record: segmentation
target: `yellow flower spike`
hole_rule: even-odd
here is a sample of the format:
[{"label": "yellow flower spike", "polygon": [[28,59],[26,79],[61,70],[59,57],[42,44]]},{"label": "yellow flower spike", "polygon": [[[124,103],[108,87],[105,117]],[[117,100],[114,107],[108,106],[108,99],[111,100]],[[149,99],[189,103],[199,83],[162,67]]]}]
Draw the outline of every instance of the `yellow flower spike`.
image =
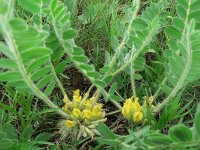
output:
[{"label": "yellow flower spike", "polygon": [[72,116],[76,118],[79,118],[81,116],[81,112],[80,109],[74,108],[72,112]]},{"label": "yellow flower spike", "polygon": [[138,111],[133,114],[133,118],[132,118],[135,123],[139,123],[142,119],[143,117],[143,113],[139,111]]},{"label": "yellow flower spike", "polygon": [[82,96],[80,96],[80,90],[78,89],[74,91],[74,93],[73,98],[75,102],[80,102],[82,98]]},{"label": "yellow flower spike", "polygon": [[71,128],[75,126],[76,124],[76,122],[70,120],[66,120],[64,123],[67,128]]},{"label": "yellow flower spike", "polygon": [[91,119],[92,115],[92,112],[89,110],[85,109],[85,111],[84,109],[81,115],[82,118],[85,119]]}]

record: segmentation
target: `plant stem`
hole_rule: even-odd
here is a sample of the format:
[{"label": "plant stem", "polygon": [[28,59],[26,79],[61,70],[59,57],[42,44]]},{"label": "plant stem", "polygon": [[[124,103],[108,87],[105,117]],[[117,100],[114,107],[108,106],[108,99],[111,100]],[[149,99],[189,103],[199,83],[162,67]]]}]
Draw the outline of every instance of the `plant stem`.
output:
[{"label": "plant stem", "polygon": [[113,111],[106,114],[106,116],[113,115],[118,113],[122,111],[120,110],[115,110],[117,111]]},{"label": "plant stem", "polygon": [[132,61],[131,63],[131,67],[130,65],[131,69],[130,67],[131,72],[130,70],[131,74],[130,72],[131,79],[132,91],[134,97],[136,97],[137,96],[135,88],[135,79],[134,78],[135,72],[133,66],[134,68],[133,63]]}]

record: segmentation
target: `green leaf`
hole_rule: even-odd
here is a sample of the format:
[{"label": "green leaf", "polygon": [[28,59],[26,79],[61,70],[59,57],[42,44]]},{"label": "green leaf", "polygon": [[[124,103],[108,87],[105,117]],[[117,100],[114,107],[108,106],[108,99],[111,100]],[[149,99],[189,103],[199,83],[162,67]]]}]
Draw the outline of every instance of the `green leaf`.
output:
[{"label": "green leaf", "polygon": [[17,72],[9,71],[5,72],[4,72],[0,74],[0,81],[12,81],[13,79],[17,80],[15,79],[21,79],[21,74]]},{"label": "green leaf", "polygon": [[84,53],[83,49],[79,47],[75,47],[74,46],[72,55],[83,55]]},{"label": "green leaf", "polygon": [[33,13],[39,13],[40,11],[40,4],[36,2],[34,1],[36,0],[18,0],[19,4],[25,9],[28,11],[32,12]]},{"label": "green leaf", "polygon": [[94,67],[88,64],[80,64],[79,66],[81,69],[86,71],[87,72],[94,71]]},{"label": "green leaf", "polygon": [[23,81],[25,80],[19,79],[13,78],[13,79],[7,82],[7,86],[14,87],[16,87],[16,89],[23,88],[27,88],[26,82]]},{"label": "green leaf", "polygon": [[22,52],[21,55],[21,56],[24,60],[29,59],[33,59],[43,57],[51,54],[52,52],[50,49],[41,47],[40,48],[38,47],[36,48],[32,48]]},{"label": "green leaf", "polygon": [[55,70],[57,74],[62,73],[66,67],[66,61],[64,61],[60,62],[56,67]]},{"label": "green leaf", "polygon": [[108,93],[112,95],[114,94],[117,89],[118,86],[117,82],[114,82],[110,88]]},{"label": "green leaf", "polygon": [[185,25],[182,19],[178,18],[174,18],[173,21],[173,23],[174,27],[180,30],[183,30]]},{"label": "green leaf", "polygon": [[0,68],[15,69],[13,68],[17,67],[16,62],[12,60],[8,59],[1,58],[0,61]]},{"label": "green leaf", "polygon": [[106,65],[104,67],[100,69],[101,73],[105,73],[109,71],[110,67]]},{"label": "green leaf", "polygon": [[186,126],[182,124],[178,125],[176,125],[170,128],[169,131],[169,135],[173,140],[178,142],[180,141],[184,142],[192,140],[192,133],[190,129]]},{"label": "green leaf", "polygon": [[160,134],[158,134],[154,133],[156,134],[152,134],[146,135],[146,137],[144,139],[144,143],[152,146],[166,145],[166,146],[174,142],[172,140],[170,137]]},{"label": "green leaf", "polygon": [[10,150],[13,146],[15,143],[16,142],[10,139],[6,138],[1,139],[0,137],[1,142],[0,143],[0,150]]},{"label": "green leaf", "polygon": [[143,30],[148,27],[148,25],[145,20],[144,20],[141,18],[136,18],[133,22],[132,24],[132,28],[135,30]]},{"label": "green leaf", "polygon": [[142,80],[144,78],[139,74],[138,73],[136,74],[135,72],[134,77],[136,80]]},{"label": "green leaf", "polygon": [[27,66],[27,72],[31,73],[37,69],[42,65],[43,65],[47,62],[48,58],[49,57],[41,57],[41,58],[34,60]]},{"label": "green leaf", "polygon": [[0,42],[0,52],[4,54],[6,56],[11,59],[15,59],[14,58],[12,54],[9,50],[8,48],[4,43]]},{"label": "green leaf", "polygon": [[107,126],[108,125],[103,124],[105,123],[99,122],[101,123],[98,123],[97,129],[100,134],[104,137],[108,139],[116,139],[118,136],[113,133]]},{"label": "green leaf", "polygon": [[175,28],[171,26],[172,27],[167,27],[165,30],[166,33],[170,38],[179,39],[181,38],[181,33]]},{"label": "green leaf", "polygon": [[63,34],[63,39],[66,40],[72,39],[76,37],[78,33],[76,32],[78,31],[72,29],[70,30],[64,31]]},{"label": "green leaf", "polygon": [[199,17],[200,11],[199,9],[198,11],[196,11],[192,12],[189,16],[189,19],[196,19],[199,23],[200,19],[200,15]]},{"label": "green leaf", "polygon": [[102,81],[106,83],[110,83],[113,79],[113,76],[111,75],[109,76],[108,76],[104,78],[103,79]]},{"label": "green leaf", "polygon": [[87,75],[93,78],[97,79],[101,77],[101,75],[97,72],[87,72]]},{"label": "green leaf", "polygon": [[194,126],[196,133],[200,139],[200,104],[198,104],[197,109],[197,110],[194,120]]},{"label": "green leaf", "polygon": [[110,95],[110,98],[115,101],[120,102],[122,101],[121,97],[114,95]]},{"label": "green leaf", "polygon": [[99,138],[97,138],[97,141],[101,144],[103,144],[113,146],[115,147],[121,144],[121,141],[109,139]]},{"label": "green leaf", "polygon": [[0,6],[0,14],[4,15],[8,12],[9,8],[8,10],[8,5],[4,2],[0,1],[1,5]]},{"label": "green leaf", "polygon": [[21,31],[28,29],[27,28],[26,24],[22,21],[24,20],[18,19],[13,19],[9,21],[9,25],[10,23],[12,25],[12,29],[16,30],[16,31],[20,30]]},{"label": "green leaf", "polygon": [[20,136],[20,139],[24,141],[25,140],[29,141],[30,139],[31,141],[32,132],[33,134],[33,129],[31,125],[30,125],[26,127],[22,132]]},{"label": "green leaf", "polygon": [[100,80],[94,80],[94,83],[102,88],[106,87],[106,83]]},{"label": "green leaf", "polygon": [[46,66],[46,67],[41,68],[33,74],[31,78],[33,81],[37,81],[39,79],[44,76],[51,71],[51,67],[50,66]]},{"label": "green leaf", "polygon": [[46,88],[44,93],[48,96],[51,94],[55,86],[55,82],[53,81],[46,87],[48,88]]},{"label": "green leaf", "polygon": [[53,80],[54,80],[53,75],[51,74],[49,75],[48,75],[44,77],[40,80],[39,81],[37,84],[37,87],[40,89],[44,88],[47,84]]},{"label": "green leaf", "polygon": [[52,134],[50,133],[40,133],[35,139],[35,141],[46,141],[50,140]]},{"label": "green leaf", "polygon": [[87,63],[88,62],[88,58],[87,57],[83,55],[84,56],[73,56],[73,59],[78,62],[83,63]]},{"label": "green leaf", "polygon": [[56,8],[58,1],[59,0],[52,0],[50,6],[51,4],[51,10],[54,10]]},{"label": "green leaf", "polygon": [[182,6],[178,5],[177,8],[177,12],[180,18],[185,19],[187,16],[187,12],[186,11]]}]

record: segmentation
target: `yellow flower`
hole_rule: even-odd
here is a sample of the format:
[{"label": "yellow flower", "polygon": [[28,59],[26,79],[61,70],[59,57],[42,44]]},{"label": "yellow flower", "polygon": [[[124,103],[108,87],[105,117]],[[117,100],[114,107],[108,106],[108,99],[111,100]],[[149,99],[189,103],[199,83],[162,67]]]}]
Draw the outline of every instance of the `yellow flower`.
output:
[{"label": "yellow flower", "polygon": [[80,90],[78,89],[79,90],[75,90],[74,93],[73,98],[75,102],[80,102],[82,98],[82,96],[80,96]]},{"label": "yellow flower", "polygon": [[96,106],[100,111],[103,107],[103,105],[101,104],[97,104]]},{"label": "yellow flower", "polygon": [[131,114],[135,111],[139,111],[141,108],[140,107],[140,103],[139,105],[138,100],[137,98],[135,102],[132,101],[133,97],[132,97],[128,99],[127,98],[124,104],[122,109],[122,113],[126,118],[130,118]]},{"label": "yellow flower", "polygon": [[123,116],[127,118],[128,119],[132,119],[132,121],[137,123],[141,121],[143,117],[143,113],[141,111],[141,106],[138,101],[139,99],[138,97],[134,98],[134,102],[132,101],[133,99],[133,97],[132,97],[128,99],[127,98],[123,106],[122,111]]},{"label": "yellow flower", "polygon": [[101,116],[101,108],[100,110],[98,106],[97,106],[93,108],[92,111],[92,117],[97,118],[100,116]]},{"label": "yellow flower", "polygon": [[67,128],[71,128],[75,126],[76,124],[76,122],[70,120],[66,120],[64,123]]},{"label": "yellow flower", "polygon": [[82,115],[81,115],[83,119],[90,119],[92,116],[92,112],[90,110],[86,109],[84,111],[83,109]]},{"label": "yellow flower", "polygon": [[80,90],[78,89],[74,91],[74,96],[80,96]]},{"label": "yellow flower", "polygon": [[134,107],[135,112],[136,111],[140,111],[141,109],[141,107],[138,101],[140,99],[137,97],[135,98]]},{"label": "yellow flower", "polygon": [[91,102],[89,100],[85,100],[83,103],[83,105],[86,109],[90,109],[92,106]]},{"label": "yellow flower", "polygon": [[81,112],[80,109],[74,108],[72,112],[72,116],[76,118],[79,118],[81,116]]},{"label": "yellow flower", "polygon": [[138,111],[133,114],[133,118],[132,118],[134,122],[138,123],[142,120],[143,116],[143,113],[139,111]]}]

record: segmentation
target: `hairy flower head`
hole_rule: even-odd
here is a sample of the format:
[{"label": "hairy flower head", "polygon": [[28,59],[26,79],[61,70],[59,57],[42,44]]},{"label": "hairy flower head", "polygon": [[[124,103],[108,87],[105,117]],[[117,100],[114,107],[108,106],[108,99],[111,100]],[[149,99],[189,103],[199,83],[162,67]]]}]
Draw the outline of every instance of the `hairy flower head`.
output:
[{"label": "hairy flower head", "polygon": [[62,136],[65,137],[66,137],[66,135],[71,133],[72,130],[74,134],[75,133],[79,134],[78,135],[77,137],[84,136],[88,135],[88,133],[90,133],[89,135],[91,136],[95,135],[97,132],[94,128],[97,126],[98,122],[104,121],[106,120],[105,116],[105,112],[103,109],[103,105],[99,103],[98,102],[98,97],[93,97],[89,98],[89,94],[87,93],[86,93],[83,98],[80,94],[80,90],[75,90],[73,93],[73,100],[71,101],[65,98],[63,99],[64,103],[64,105],[62,108],[68,115],[69,116],[68,120],[65,120],[60,123],[61,127],[62,127],[60,130]]}]

